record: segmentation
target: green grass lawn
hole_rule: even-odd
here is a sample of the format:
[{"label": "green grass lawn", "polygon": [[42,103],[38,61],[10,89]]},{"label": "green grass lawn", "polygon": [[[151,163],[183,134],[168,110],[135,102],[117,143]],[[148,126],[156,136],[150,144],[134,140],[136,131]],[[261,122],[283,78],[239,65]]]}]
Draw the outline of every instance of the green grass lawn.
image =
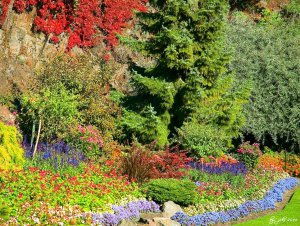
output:
[{"label": "green grass lawn", "polygon": [[242,223],[236,225],[243,226],[264,226],[268,225],[287,226],[300,226],[300,189],[298,189],[294,194],[291,200],[282,211],[277,212],[273,214],[270,214],[260,218]]}]

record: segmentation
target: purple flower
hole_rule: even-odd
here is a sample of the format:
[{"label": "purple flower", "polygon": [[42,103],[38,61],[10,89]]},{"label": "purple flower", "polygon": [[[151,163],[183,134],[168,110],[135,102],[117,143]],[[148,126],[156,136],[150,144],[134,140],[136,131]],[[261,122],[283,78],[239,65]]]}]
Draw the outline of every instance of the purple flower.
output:
[{"label": "purple flower", "polygon": [[122,220],[127,220],[131,219],[138,218],[141,212],[160,212],[160,210],[159,205],[152,201],[143,200],[139,200],[141,201],[130,202],[124,206],[112,206],[112,208],[114,212],[113,214],[109,213],[105,213],[102,215],[96,214],[92,214],[92,219],[94,224],[102,224],[108,226],[118,225]]}]

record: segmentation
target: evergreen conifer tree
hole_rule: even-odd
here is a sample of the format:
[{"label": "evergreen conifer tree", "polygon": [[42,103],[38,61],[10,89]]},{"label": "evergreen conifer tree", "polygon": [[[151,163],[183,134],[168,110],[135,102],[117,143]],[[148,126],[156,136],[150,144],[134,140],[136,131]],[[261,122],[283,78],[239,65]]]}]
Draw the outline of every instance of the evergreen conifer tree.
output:
[{"label": "evergreen conifer tree", "polygon": [[[222,143],[229,144],[231,138],[238,134],[238,130],[242,123],[241,106],[247,98],[247,92],[235,86],[233,74],[227,73],[227,65],[229,61],[229,55],[224,49],[226,18],[229,3],[225,0],[149,0],[152,9],[148,12],[138,14],[143,29],[150,33],[151,37],[147,41],[134,43],[145,52],[156,59],[156,63],[153,67],[141,69],[133,75],[133,81],[136,89],[133,95],[128,98],[125,107],[125,116],[121,123],[125,133],[129,136],[133,134],[139,138],[144,137],[141,141],[146,143],[156,139],[158,146],[166,145],[171,133],[178,132],[178,140],[183,146],[197,150],[208,139],[200,139],[217,132],[226,135]],[[196,130],[188,131],[192,126],[204,131],[211,127],[210,134],[206,133],[199,134],[200,138],[194,139],[194,135],[188,134]],[[146,119],[145,111],[151,106],[152,116],[156,121]],[[151,126],[142,123],[148,122]],[[147,125],[149,130],[145,132]]]}]

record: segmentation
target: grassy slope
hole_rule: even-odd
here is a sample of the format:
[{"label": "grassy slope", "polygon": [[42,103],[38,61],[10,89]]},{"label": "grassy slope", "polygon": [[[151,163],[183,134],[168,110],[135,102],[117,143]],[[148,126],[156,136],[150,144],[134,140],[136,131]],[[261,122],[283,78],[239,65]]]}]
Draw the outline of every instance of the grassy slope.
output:
[{"label": "grassy slope", "polygon": [[300,224],[300,189],[298,189],[294,194],[291,200],[282,211],[277,212],[273,214],[267,215],[263,217],[253,220],[242,223],[236,225],[243,226],[264,226],[268,225],[285,226],[299,226]]}]

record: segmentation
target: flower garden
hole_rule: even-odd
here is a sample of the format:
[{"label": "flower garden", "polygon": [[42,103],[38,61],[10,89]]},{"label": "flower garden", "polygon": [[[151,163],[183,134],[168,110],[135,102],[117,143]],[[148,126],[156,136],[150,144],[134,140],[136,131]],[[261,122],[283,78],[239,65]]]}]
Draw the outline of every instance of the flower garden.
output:
[{"label": "flower garden", "polygon": [[[211,156],[197,160],[176,149],[155,152],[144,146],[133,145],[131,151],[124,153],[114,153],[110,159],[104,159],[99,162],[89,161],[81,154],[75,155],[73,149],[65,143],[60,142],[52,145],[40,144],[35,160],[30,158],[32,154],[29,144],[23,144],[26,158],[22,169],[8,170],[1,170],[0,175],[1,225],[94,225],[118,225],[124,221],[138,222],[142,213],[161,213],[164,202],[171,201],[180,205],[183,210],[174,214],[171,219],[183,225],[208,225],[218,223],[233,222],[250,214],[267,210],[274,209],[277,202],[281,202],[284,194],[287,190],[293,190],[299,183],[297,179],[291,176],[299,176],[298,166],[300,159],[293,155],[287,169],[290,175],[285,170],[281,154],[261,153],[258,144],[249,145],[249,143],[244,144],[234,153],[215,157]],[[266,161],[270,158],[278,161]],[[120,161],[112,161],[112,157]]]},{"label": "flower garden", "polygon": [[[36,64],[32,69],[32,76],[19,86],[14,77],[5,75],[13,68],[0,69],[0,226],[17,225],[101,225],[105,226],[130,225],[182,225],[191,226],[214,225],[231,225],[275,211],[280,203],[299,191],[300,163],[299,85],[300,31],[300,4],[293,0],[282,3],[276,0],[242,3],[238,1],[210,0],[177,0],[173,1],[147,0],[4,0],[0,4],[0,60],[5,62],[7,53],[2,51],[2,44],[6,48],[14,18],[27,13],[33,18],[30,27],[31,35],[45,38],[42,50],[49,45],[60,50],[55,57]],[[8,86],[2,90],[2,78]]]}]

